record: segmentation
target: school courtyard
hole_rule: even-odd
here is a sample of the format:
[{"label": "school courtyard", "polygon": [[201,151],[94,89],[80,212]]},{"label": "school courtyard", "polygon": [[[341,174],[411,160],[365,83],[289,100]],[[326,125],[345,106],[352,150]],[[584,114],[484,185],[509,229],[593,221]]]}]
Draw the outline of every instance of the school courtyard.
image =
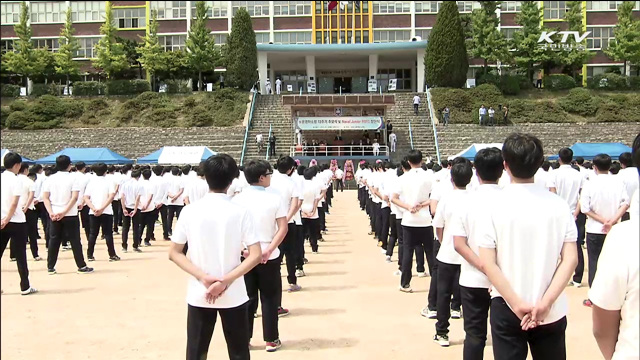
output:
[{"label": "school courtyard", "polygon": [[[77,275],[71,251],[62,252],[57,265],[58,275],[47,276],[46,261],[29,261],[30,281],[41,293],[24,297],[19,294],[19,279],[15,263],[11,263],[7,252],[1,262],[1,282],[4,293],[1,297],[1,343],[0,358],[10,360],[75,360],[180,359],[185,357],[186,335],[186,275],[168,259],[167,252],[169,243],[159,240],[139,254],[131,252],[124,255],[120,250],[120,236],[115,236],[115,243],[122,262],[108,263],[105,241],[99,241],[96,251],[95,274]],[[367,236],[369,219],[359,210],[356,191],[335,194],[333,209],[327,219],[329,231],[316,256],[307,249],[309,264],[305,266],[307,276],[298,280],[304,291],[283,295],[283,306],[291,310],[289,316],[280,319],[279,326],[283,347],[275,353],[265,353],[262,339],[260,318],[256,319],[251,355],[255,359],[416,359],[462,359],[463,320],[452,320],[450,336],[453,345],[443,349],[432,341],[435,321],[421,317],[419,313],[426,303],[429,278],[413,278],[413,295],[398,292],[399,277],[393,276],[397,263],[387,264],[371,236]],[[592,333],[591,310],[581,305],[587,294],[587,287],[575,288],[566,288],[570,303],[566,339],[568,359],[602,359]],[[221,324],[217,324],[208,359],[228,359]],[[484,359],[493,359],[490,338]],[[46,253],[43,239],[40,244],[40,254],[45,259]],[[161,227],[156,227],[156,238],[161,239]],[[83,248],[86,252],[86,242],[83,235]],[[283,278],[287,269],[283,266]]]}]

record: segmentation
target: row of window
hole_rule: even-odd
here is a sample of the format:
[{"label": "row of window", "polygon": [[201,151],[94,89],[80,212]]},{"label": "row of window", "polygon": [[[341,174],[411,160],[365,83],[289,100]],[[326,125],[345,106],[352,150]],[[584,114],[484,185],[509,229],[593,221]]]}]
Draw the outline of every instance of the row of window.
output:
[{"label": "row of window", "polygon": [[[373,14],[387,14],[410,13],[411,9],[411,1],[373,1]],[[436,13],[439,11],[442,1],[419,1],[415,3],[415,9],[416,13]],[[481,7],[477,1],[457,1],[459,11],[467,13],[472,11],[473,9]]]},{"label": "row of window", "polygon": [[369,43],[369,30],[343,30],[339,32],[334,30],[329,31],[316,31],[316,44],[338,44],[338,38],[340,39],[340,43],[344,44],[347,43]]}]

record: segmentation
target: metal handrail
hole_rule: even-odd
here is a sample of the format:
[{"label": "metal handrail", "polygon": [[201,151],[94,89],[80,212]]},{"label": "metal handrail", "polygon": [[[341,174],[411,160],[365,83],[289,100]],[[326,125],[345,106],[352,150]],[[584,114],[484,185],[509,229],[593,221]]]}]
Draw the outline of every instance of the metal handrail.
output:
[{"label": "metal handrail", "polygon": [[426,86],[427,101],[431,120],[434,136],[434,140],[436,149],[436,153],[438,161],[438,164],[441,160],[441,156],[440,156],[438,140],[437,131],[435,124],[435,115],[433,111],[433,103],[432,105],[430,90],[428,86]]},{"label": "metal handrail", "polygon": [[269,161],[270,151],[270,146],[271,142],[269,140],[271,138],[272,130],[272,124],[270,123],[269,127],[269,131],[267,139],[268,140],[266,152],[265,160]]},{"label": "metal handrail", "polygon": [[412,127],[411,120],[409,120],[409,133],[411,149],[413,150],[414,149],[413,138],[412,131]]},{"label": "metal handrail", "polygon": [[251,127],[255,105],[257,99],[258,93],[254,92],[252,96],[252,102],[248,120],[246,128],[245,133],[242,150],[240,161],[240,165],[243,165],[244,158],[246,153],[247,143],[249,131]]},{"label": "metal handrail", "polygon": [[[308,145],[303,147],[302,152],[297,150],[297,146],[290,146],[290,156],[294,157],[297,156],[368,156],[364,153],[369,153],[373,154],[373,145],[341,145],[323,146],[323,150],[321,150],[319,145]],[[385,145],[380,145],[379,154],[377,155],[368,155],[371,156],[389,156],[389,147]],[[342,155],[335,155],[336,152],[340,153]],[[358,150],[353,150],[358,147]]]}]

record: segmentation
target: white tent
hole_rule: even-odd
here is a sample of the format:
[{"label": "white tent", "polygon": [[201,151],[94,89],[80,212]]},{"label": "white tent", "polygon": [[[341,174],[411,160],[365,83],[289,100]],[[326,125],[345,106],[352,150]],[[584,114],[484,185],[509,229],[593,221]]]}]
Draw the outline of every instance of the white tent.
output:
[{"label": "white tent", "polygon": [[218,154],[205,146],[166,146],[144,157],[137,159],[137,163],[173,164],[198,164],[211,156]]}]

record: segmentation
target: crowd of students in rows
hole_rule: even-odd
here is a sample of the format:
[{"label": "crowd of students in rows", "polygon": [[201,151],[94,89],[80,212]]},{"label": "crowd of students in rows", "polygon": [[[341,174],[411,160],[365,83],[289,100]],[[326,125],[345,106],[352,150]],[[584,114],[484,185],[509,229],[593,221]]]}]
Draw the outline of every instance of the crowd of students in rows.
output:
[{"label": "crowd of students in rows", "polygon": [[494,359],[527,359],[528,346],[534,359],[566,359],[565,332],[567,325],[568,302],[564,293],[566,285],[581,286],[584,267],[581,244],[586,232],[590,292],[583,304],[593,308],[594,334],[605,359],[629,359],[638,356],[638,247],[639,241],[638,170],[633,164],[640,165],[640,135],[634,140],[633,153],[620,154],[621,171],[616,175],[610,173],[611,157],[603,153],[594,158],[591,170],[574,163],[572,149],[564,148],[559,151],[559,166],[555,169],[548,163],[542,168],[544,161],[542,144],[536,137],[525,134],[513,134],[506,138],[502,149],[489,148],[478,151],[473,163],[461,157],[438,165],[424,165],[421,151],[413,150],[398,164],[379,162],[375,164],[362,163],[355,176],[359,186],[358,197],[361,209],[369,215],[372,235],[390,263],[397,243],[400,291],[411,294],[412,268],[415,255],[419,277],[431,276],[426,307],[421,312],[421,316],[436,319],[434,341],[442,346],[449,346],[449,320],[464,317],[464,359],[482,359],[487,336],[487,320],[490,319]]}]

